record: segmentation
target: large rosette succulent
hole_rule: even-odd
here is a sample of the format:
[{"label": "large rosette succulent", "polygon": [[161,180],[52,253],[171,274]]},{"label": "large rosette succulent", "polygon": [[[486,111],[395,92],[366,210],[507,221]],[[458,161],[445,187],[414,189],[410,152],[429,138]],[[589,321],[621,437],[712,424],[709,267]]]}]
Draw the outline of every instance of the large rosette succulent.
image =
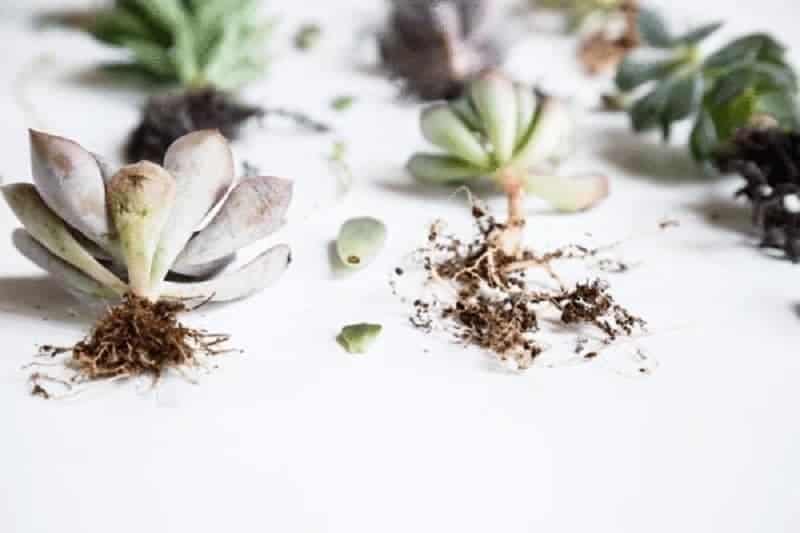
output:
[{"label": "large rosette succulent", "polygon": [[73,141],[37,131],[30,131],[33,184],[19,183],[2,186],[2,194],[24,227],[13,232],[13,242],[20,252],[63,284],[71,292],[83,296],[112,299],[128,294],[150,301],[206,299],[214,301],[227,301],[245,297],[275,282],[291,263],[289,246],[275,245],[238,270],[225,272],[238,250],[267,236],[281,225],[292,196],[292,182],[274,177],[254,177],[235,181],[232,152],[226,139],[216,130],[200,130],[175,140],[167,151],[163,167],[150,162],[139,162],[113,171],[102,160]]}]

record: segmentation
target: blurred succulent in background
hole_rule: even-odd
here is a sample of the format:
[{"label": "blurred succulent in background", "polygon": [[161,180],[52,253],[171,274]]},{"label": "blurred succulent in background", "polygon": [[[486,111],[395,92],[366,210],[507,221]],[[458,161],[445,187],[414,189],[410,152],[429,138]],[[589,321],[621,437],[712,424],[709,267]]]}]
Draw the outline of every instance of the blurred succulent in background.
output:
[{"label": "blurred succulent in background", "polygon": [[391,0],[392,10],[385,30],[379,37],[380,54],[384,66],[392,77],[401,80],[406,91],[425,100],[447,99],[459,96],[466,82],[480,73],[497,65],[500,60],[500,48],[490,34],[495,4],[489,0]]},{"label": "blurred succulent in background", "polygon": [[525,192],[542,198],[561,210],[574,211],[589,208],[608,194],[608,180],[604,177],[565,178],[548,172],[548,168],[567,155],[570,149],[573,121],[564,104],[556,99],[536,93],[531,87],[514,83],[499,75],[492,73],[470,83],[463,96],[448,103],[433,104],[421,113],[421,131],[428,141],[442,149],[445,153],[417,153],[410,159],[407,166],[410,173],[422,181],[438,183],[464,183],[483,177],[492,179],[507,194],[509,209],[509,236],[505,237],[504,249],[510,254],[518,247],[524,216],[522,205]]},{"label": "blurred succulent in background", "polygon": [[290,251],[286,245],[274,246],[232,274],[222,272],[233,260],[237,251],[269,235],[281,225],[292,195],[292,182],[273,177],[254,177],[235,182],[232,155],[227,142],[217,131],[198,131],[177,139],[167,151],[164,167],[145,161],[111,171],[100,159],[71,140],[31,130],[30,137],[34,184],[19,183],[2,186],[2,194],[24,227],[13,232],[15,248],[78,296],[114,299],[129,293],[152,302],[160,299],[225,301],[243,298],[275,282],[290,264]]},{"label": "blurred succulent in background", "polygon": [[116,0],[112,7],[99,9],[80,26],[101,42],[124,49],[130,54],[126,60],[104,65],[101,69],[113,76],[142,80],[152,84],[181,87],[181,92],[153,97],[144,110],[142,120],[131,136],[125,151],[128,161],[149,160],[160,164],[169,145],[180,136],[195,130],[211,128],[218,129],[230,139],[236,138],[241,124],[250,118],[263,115],[263,109],[238,103],[227,91],[233,91],[261,76],[267,65],[265,45],[274,23],[259,16],[260,0]]},{"label": "blurred succulent in background", "polygon": [[663,20],[654,17],[648,24],[646,41],[659,57],[644,60],[636,53],[631,55],[621,64],[616,76],[617,89],[634,97],[628,109],[633,129],[640,132],[660,127],[664,140],[669,139],[674,124],[694,116],[695,122],[690,140],[692,154],[698,161],[707,161],[733,139],[736,130],[755,122],[761,122],[767,117],[782,127],[794,127],[798,122],[796,106],[797,77],[785,58],[785,47],[767,34],[753,34],[734,40],[704,59],[700,50],[701,43],[722,25],[715,23],[701,26],[681,36],[672,36]]}]

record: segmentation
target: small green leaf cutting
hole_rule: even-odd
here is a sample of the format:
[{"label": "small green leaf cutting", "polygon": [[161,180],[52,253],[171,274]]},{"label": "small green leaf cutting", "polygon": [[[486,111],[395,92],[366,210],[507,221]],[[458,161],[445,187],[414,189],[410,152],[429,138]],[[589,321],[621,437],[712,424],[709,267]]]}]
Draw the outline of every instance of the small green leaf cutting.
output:
[{"label": "small green leaf cutting", "polygon": [[347,220],[340,229],[336,243],[337,254],[342,264],[352,269],[363,268],[372,261],[385,244],[387,233],[386,227],[380,220],[370,217],[359,217]]},{"label": "small green leaf cutting", "polygon": [[361,354],[365,353],[378,337],[382,330],[382,326],[378,324],[362,323],[348,325],[343,327],[336,340],[347,352],[354,354]]}]

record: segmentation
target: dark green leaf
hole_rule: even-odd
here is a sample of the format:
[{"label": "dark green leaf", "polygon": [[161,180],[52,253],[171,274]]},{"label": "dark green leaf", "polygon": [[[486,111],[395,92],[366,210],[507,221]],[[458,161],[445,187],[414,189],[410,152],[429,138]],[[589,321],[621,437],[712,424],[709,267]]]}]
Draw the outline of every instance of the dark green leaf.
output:
[{"label": "dark green leaf", "polygon": [[674,40],[673,45],[694,45],[698,44],[715,32],[724,24],[721,22],[716,22],[702,26],[690,31]]},{"label": "dark green leaf", "polygon": [[721,106],[708,108],[714,121],[720,142],[724,142],[731,138],[739,128],[747,125],[756,111],[758,99],[752,91],[746,91],[738,97]]},{"label": "dark green leaf", "polygon": [[752,87],[755,80],[755,74],[751,67],[747,66],[743,66],[730,71],[717,80],[708,96],[708,105],[712,107],[717,107],[725,105],[734,99],[742,95],[748,88]]},{"label": "dark green leaf", "polygon": [[662,123],[661,118],[669,103],[673,84],[672,80],[665,80],[660,83],[649,93],[634,103],[630,111],[633,129],[636,131],[645,131],[654,128]]},{"label": "dark green leaf", "polygon": [[718,143],[718,137],[714,123],[709,113],[705,111],[701,111],[692,131],[690,139],[690,147],[694,158],[699,161],[703,161],[709,159]]},{"label": "dark green leaf", "polygon": [[775,91],[794,92],[797,90],[797,82],[796,75],[790,66],[771,63],[757,63],[752,66],[752,70],[754,74],[756,90],[763,92]]},{"label": "dark green leaf", "polygon": [[620,66],[615,78],[615,83],[619,90],[625,92],[630,91],[640,86],[645,83],[664,77],[676,66],[676,61],[672,59],[668,59],[649,62],[644,62],[636,60],[629,54]]},{"label": "dark green leaf", "polygon": [[756,111],[770,116],[776,119],[782,126],[793,129],[800,127],[800,118],[798,115],[798,103],[795,93],[777,92],[772,93],[762,94],[758,99]]},{"label": "dark green leaf", "polygon": [[666,21],[663,18],[657,11],[643,7],[639,12],[638,17],[638,28],[641,36],[645,43],[653,47],[660,48],[668,48],[672,46],[673,40],[668,29]]},{"label": "dark green leaf", "polygon": [[741,62],[750,62],[760,59],[771,61],[780,60],[785,52],[783,45],[766,34],[751,34],[735,40],[728,44],[705,60],[705,68],[726,68]]},{"label": "dark green leaf", "polygon": [[703,82],[701,75],[698,72],[693,74],[676,80],[672,84],[668,102],[661,116],[662,131],[665,139],[669,139],[671,127],[672,123],[683,120],[691,115],[697,107],[702,94]]}]

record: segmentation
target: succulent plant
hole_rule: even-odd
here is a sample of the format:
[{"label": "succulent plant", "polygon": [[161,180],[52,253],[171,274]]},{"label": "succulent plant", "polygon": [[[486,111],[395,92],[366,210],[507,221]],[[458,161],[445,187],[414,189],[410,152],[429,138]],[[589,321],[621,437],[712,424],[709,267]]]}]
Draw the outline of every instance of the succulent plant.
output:
[{"label": "succulent plant", "polygon": [[292,196],[292,182],[275,177],[253,177],[235,181],[232,153],[226,139],[216,131],[204,130],[185,135],[169,146],[163,167],[146,161],[113,170],[99,158],[71,140],[35,131],[29,133],[34,184],[18,183],[2,186],[3,195],[25,229],[14,230],[13,241],[19,252],[52,275],[71,292],[81,296],[114,299],[129,293],[153,301],[161,299],[205,299],[223,301],[243,298],[275,282],[288,267],[291,253],[287,245],[274,246],[240,269],[229,273],[223,272],[240,249],[269,235],[281,225]]},{"label": "succulent plant", "polygon": [[139,75],[158,83],[170,83],[191,88],[213,87],[224,90],[232,90],[260,76],[266,67],[264,44],[274,24],[257,16],[261,0],[116,0],[113,6],[99,11],[88,29],[95,38],[111,45],[126,48],[130,53],[130,60],[105,67],[114,73]]},{"label": "succulent plant", "polygon": [[467,81],[484,71],[497,65],[500,59],[499,47],[489,34],[492,27],[492,10],[495,4],[489,0],[392,0],[392,11],[386,29],[381,35],[379,41],[381,58],[385,67],[392,76],[402,80],[407,91],[425,100],[448,99],[459,95]]},{"label": "succulent plant", "polygon": [[548,201],[560,210],[571,211],[585,209],[604,197],[609,190],[606,177],[594,176],[580,179],[560,177],[546,171],[570,152],[573,121],[565,105],[556,98],[536,93],[531,87],[512,82],[497,74],[491,74],[472,82],[462,97],[447,103],[435,103],[423,110],[420,121],[423,136],[446,153],[417,153],[409,161],[407,167],[410,173],[419,180],[437,183],[462,183],[485,177],[491,178],[506,192],[520,189]]},{"label": "succulent plant", "polygon": [[785,58],[786,50],[783,45],[767,34],[752,34],[736,39],[704,58],[699,45],[722,25],[718,23],[703,25],[679,36],[674,36],[663,19],[653,12],[649,12],[645,24],[639,24],[644,40],[651,50],[643,53],[657,52],[658,57],[643,59],[638,53],[630,54],[620,66],[616,76],[616,85],[621,92],[633,95],[634,99],[628,110],[634,131],[643,131],[660,127],[664,140],[669,139],[673,124],[694,117],[695,121],[690,140],[691,153],[698,161],[707,161],[732,141],[737,130],[768,119],[783,127],[796,127],[799,123],[797,111],[797,77]]}]

